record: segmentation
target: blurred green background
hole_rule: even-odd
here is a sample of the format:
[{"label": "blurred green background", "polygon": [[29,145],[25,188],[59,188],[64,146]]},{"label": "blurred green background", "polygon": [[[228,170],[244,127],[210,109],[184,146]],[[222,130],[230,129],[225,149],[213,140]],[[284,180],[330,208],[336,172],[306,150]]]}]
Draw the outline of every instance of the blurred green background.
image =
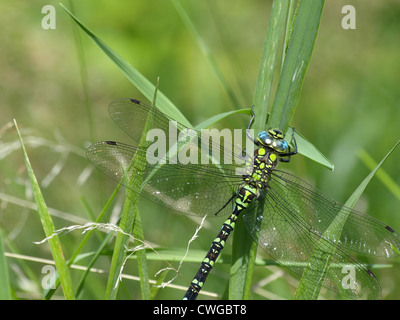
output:
[{"label": "blurred green background", "polygon": [[[85,155],[85,148],[91,143],[102,140],[115,140],[129,143],[129,138],[108,118],[107,105],[117,97],[144,99],[140,93],[81,31],[56,1],[24,1],[0,2],[0,225],[4,237],[6,252],[42,259],[52,259],[47,244],[36,245],[44,236],[37,212],[32,209],[32,195],[16,133],[9,125],[13,118],[18,120],[32,165],[57,228],[93,221],[87,207],[97,216],[116,184],[93,170]],[[343,203],[370,171],[359,158],[360,147],[379,163],[400,137],[400,54],[400,1],[327,1],[312,58],[292,124],[336,165],[333,173],[300,155],[289,165],[281,165]],[[168,0],[102,1],[73,1],[74,13],[83,23],[153,83],[160,77],[159,88],[195,125],[218,113],[247,107],[251,105],[272,1],[206,1],[184,0],[182,4],[213,56],[225,79],[234,90],[240,106],[232,101],[200,49],[198,42],[187,29],[173,4]],[[141,209],[145,238],[155,247],[185,249],[198,223],[183,215],[174,214],[152,203],[141,201]],[[369,185],[356,208],[400,230],[399,200],[376,177]],[[13,292],[17,298],[41,298],[42,263],[9,256],[8,263]],[[255,289],[253,299],[292,298],[294,288],[292,278],[278,267],[256,267],[254,278]],[[400,269],[395,260],[391,268],[373,270],[381,284],[383,299],[400,299]],[[222,295],[228,282],[229,264],[217,264],[203,289]],[[108,275],[93,273],[87,279],[82,299],[103,299]],[[219,229],[222,219],[210,219],[191,248],[206,251]],[[400,183],[400,150],[395,150],[382,167],[395,182]],[[124,299],[140,299],[140,290],[138,281],[124,280],[117,296]],[[344,30],[341,25],[343,5],[353,4],[356,9],[356,30]],[[56,8],[56,30],[43,30],[41,23],[43,6],[49,4]],[[70,256],[83,236],[78,230],[61,237],[66,259]],[[199,263],[184,263],[181,273],[173,283],[187,287]],[[250,119],[242,115],[226,119],[217,127],[244,128]],[[159,291],[158,299],[180,299],[185,291],[167,287]],[[115,222],[120,210],[119,200],[103,222]],[[167,265],[162,261],[149,261],[150,276]],[[111,257],[105,254],[94,267],[107,271]],[[125,274],[137,275],[136,261],[129,261],[124,270]],[[99,241],[95,236],[83,251],[89,252],[97,248]],[[73,280],[79,279],[83,271],[73,270]],[[77,43],[81,43],[84,57],[80,56]],[[71,9],[71,2],[65,0],[64,5]],[[269,282],[275,276],[280,276],[278,280]],[[85,91],[90,102],[89,111]],[[62,297],[62,292],[58,289],[57,296]],[[94,129],[90,130],[90,118]]]}]

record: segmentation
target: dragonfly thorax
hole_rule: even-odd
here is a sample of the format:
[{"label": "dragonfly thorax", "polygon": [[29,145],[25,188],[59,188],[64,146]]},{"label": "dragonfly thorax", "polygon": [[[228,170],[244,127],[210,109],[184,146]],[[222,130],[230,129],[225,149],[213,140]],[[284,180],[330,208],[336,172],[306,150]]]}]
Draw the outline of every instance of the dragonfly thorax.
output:
[{"label": "dragonfly thorax", "polygon": [[255,150],[252,162],[248,164],[248,168],[247,175],[243,176],[245,183],[252,185],[258,189],[262,189],[266,187],[270,178],[270,173],[275,169],[279,162],[279,158],[276,152],[270,148],[261,147]]}]

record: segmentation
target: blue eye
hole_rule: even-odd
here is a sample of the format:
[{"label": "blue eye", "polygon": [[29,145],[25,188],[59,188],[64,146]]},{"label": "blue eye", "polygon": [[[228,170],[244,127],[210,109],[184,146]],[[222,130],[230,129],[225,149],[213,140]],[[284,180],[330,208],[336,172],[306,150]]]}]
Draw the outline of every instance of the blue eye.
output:
[{"label": "blue eye", "polygon": [[287,142],[285,140],[282,140],[278,141],[274,141],[276,142],[276,146],[274,146],[274,149],[277,151],[282,152],[287,151],[289,147]]},{"label": "blue eye", "polygon": [[259,133],[258,135],[259,141],[260,139],[263,143],[267,138],[271,138],[269,134],[265,131],[263,131]]},{"label": "blue eye", "polygon": [[287,151],[289,147],[287,142],[283,139],[283,134],[278,130],[271,130],[267,131],[263,131],[258,134],[258,140],[261,144],[274,150],[278,152],[282,152],[282,153]]}]

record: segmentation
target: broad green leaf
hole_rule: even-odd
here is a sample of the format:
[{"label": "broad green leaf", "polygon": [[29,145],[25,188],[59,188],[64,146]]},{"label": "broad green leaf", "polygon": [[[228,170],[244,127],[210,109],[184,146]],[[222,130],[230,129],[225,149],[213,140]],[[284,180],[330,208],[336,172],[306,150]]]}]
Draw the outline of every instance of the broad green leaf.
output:
[{"label": "broad green leaf", "polygon": [[300,96],[302,87],[311,57],[319,27],[325,0],[320,0],[308,1],[300,0],[297,8],[290,39],[288,44],[288,48],[281,73],[271,113],[270,127],[279,128],[284,132],[286,132]]},{"label": "broad green leaf", "polygon": [[[299,153],[320,164],[333,171],[334,169],[334,164],[325,156],[310,142],[302,135],[296,130],[295,131],[294,137],[296,141]],[[285,139],[289,142],[293,132],[293,127],[289,127],[286,133]],[[294,147],[293,144],[292,142],[292,147]]]},{"label": "broad green leaf", "polygon": [[254,127],[257,132],[264,130],[265,125],[267,118],[267,113],[271,98],[271,94],[277,61],[280,49],[279,46],[282,41],[285,22],[287,19],[289,1],[275,1],[273,3],[271,14],[265,39],[262,57],[260,64],[253,100],[254,109],[256,116]]}]

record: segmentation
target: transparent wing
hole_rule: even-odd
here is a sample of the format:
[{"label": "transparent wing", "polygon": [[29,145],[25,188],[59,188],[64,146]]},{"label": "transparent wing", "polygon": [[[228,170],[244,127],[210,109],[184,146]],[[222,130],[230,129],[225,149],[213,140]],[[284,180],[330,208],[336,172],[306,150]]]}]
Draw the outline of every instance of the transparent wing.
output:
[{"label": "transparent wing", "polygon": [[[316,188],[293,175],[276,169],[271,175],[271,179],[268,186],[258,199],[258,203],[244,215],[246,226],[254,237],[258,239],[259,246],[279,262],[299,275],[302,275],[311,258],[318,250],[322,256],[320,266],[324,265],[323,259],[330,259],[330,266],[328,270],[312,270],[316,284],[320,276],[326,275],[324,286],[351,298],[380,298],[380,287],[373,274],[366,266],[360,263],[346,251],[349,250],[371,255],[390,257],[396,255],[392,247],[400,248],[400,242],[399,237],[394,230],[385,224],[373,218],[346,207],[331,199]],[[341,235],[329,235],[325,232],[336,219],[343,220]],[[348,269],[352,272],[352,283],[348,283]],[[260,202],[263,207],[260,210]]]},{"label": "transparent wing", "polygon": [[389,226],[367,215],[346,207],[332,199],[311,185],[293,175],[282,171],[277,170],[272,173],[272,178],[270,182],[270,187],[274,190],[290,204],[292,211],[306,223],[310,224],[322,234],[337,217],[345,219],[340,238],[331,240],[336,242],[342,247],[349,250],[365,254],[386,257],[391,257],[397,255],[392,246],[400,249],[400,239],[397,233]]},{"label": "transparent wing", "polygon": [[109,106],[109,113],[111,117],[121,129],[125,131],[134,141],[133,146],[139,146],[143,138],[143,132],[147,135],[149,139],[156,137],[160,140],[159,143],[163,143],[170,148],[174,147],[173,143],[177,141],[178,145],[178,149],[183,146],[186,140],[190,140],[192,145],[202,150],[202,156],[213,156],[214,162],[227,163],[233,163],[237,165],[242,165],[245,161],[247,157],[242,154],[243,146],[239,145],[234,145],[234,138],[229,130],[222,133],[220,132],[203,130],[202,132],[187,127],[163,113],[156,108],[134,99],[125,99],[114,100]]},{"label": "transparent wing", "polygon": [[221,210],[221,215],[233,208],[227,204],[243,180],[241,176],[247,157],[243,155],[241,147],[232,145],[232,140],[224,139],[220,144],[221,136],[216,132],[199,132],[183,125],[151,106],[133,99],[119,99],[112,102],[109,107],[110,116],[133,140],[133,146],[111,141],[98,143],[88,147],[87,154],[90,161],[105,174],[117,181],[122,181],[124,185],[143,195],[150,200],[186,214],[203,215],[207,213],[215,213]]},{"label": "transparent wing", "polygon": [[[323,286],[338,293],[343,296],[353,299],[379,299],[381,290],[379,284],[371,271],[364,265],[360,263],[334,242],[326,238],[308,222],[303,219],[293,207],[291,202],[281,193],[269,187],[251,209],[243,215],[246,227],[262,249],[283,266],[288,268],[300,277],[309,265],[311,258],[316,256],[318,251],[318,258],[310,269],[306,290],[313,291],[320,281],[321,277],[324,277]],[[329,263],[329,268],[324,268],[327,259]]]},{"label": "transparent wing", "polygon": [[155,159],[154,154],[145,149],[135,147],[117,142],[110,141],[96,143],[88,148],[87,157],[98,169],[116,181],[121,181],[124,185],[148,199],[177,211],[194,215],[202,215],[215,213],[222,209],[221,214],[229,213],[233,208],[227,204],[235,192],[238,184],[242,181],[241,176],[235,175],[235,166],[223,165],[179,164],[159,163],[159,158]]}]

